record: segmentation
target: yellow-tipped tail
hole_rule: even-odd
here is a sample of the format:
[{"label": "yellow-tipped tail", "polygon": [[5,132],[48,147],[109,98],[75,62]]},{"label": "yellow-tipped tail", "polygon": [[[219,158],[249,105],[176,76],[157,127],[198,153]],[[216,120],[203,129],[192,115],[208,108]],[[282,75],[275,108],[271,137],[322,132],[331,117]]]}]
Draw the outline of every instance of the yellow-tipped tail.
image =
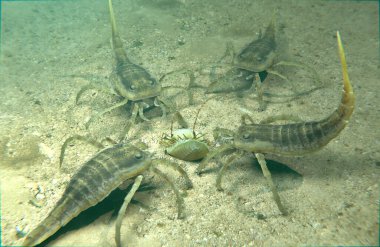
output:
[{"label": "yellow-tipped tail", "polygon": [[351,84],[349,78],[347,70],[347,65],[344,50],[341,39],[339,31],[337,31],[337,37],[338,49],[341,63],[342,67],[343,78],[344,84],[344,89],[346,92],[347,93],[352,95],[353,98],[353,92]]},{"label": "yellow-tipped tail", "polygon": [[349,78],[347,70],[347,65],[344,50],[341,39],[339,31],[337,31],[337,39],[339,55],[341,63],[342,68],[343,82],[343,94],[341,102],[341,105],[339,110],[343,113],[342,120],[348,121],[353,111],[354,107],[355,99],[352,87]]}]

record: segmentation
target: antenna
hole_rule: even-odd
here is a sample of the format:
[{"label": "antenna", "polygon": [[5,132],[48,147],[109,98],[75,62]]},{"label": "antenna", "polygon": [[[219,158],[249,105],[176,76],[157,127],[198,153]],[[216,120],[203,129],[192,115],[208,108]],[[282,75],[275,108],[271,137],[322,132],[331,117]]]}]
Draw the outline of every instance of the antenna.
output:
[{"label": "antenna", "polygon": [[202,104],[199,108],[197,112],[195,120],[193,125],[192,132],[193,130],[193,135],[194,139],[196,137],[195,130],[196,125],[198,118],[199,115],[201,110],[209,100],[216,98],[217,97],[216,95],[214,96],[209,98],[204,102]]}]

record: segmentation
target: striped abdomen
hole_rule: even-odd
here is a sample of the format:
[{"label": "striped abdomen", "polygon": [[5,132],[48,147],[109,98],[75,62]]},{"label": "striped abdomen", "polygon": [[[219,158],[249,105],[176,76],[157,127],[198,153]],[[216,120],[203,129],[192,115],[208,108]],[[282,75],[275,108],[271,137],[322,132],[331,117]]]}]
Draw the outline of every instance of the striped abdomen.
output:
[{"label": "striped abdomen", "polygon": [[349,80],[344,52],[341,42],[339,33],[337,33],[339,54],[341,60],[343,76],[343,95],[339,107],[328,117],[320,121],[305,122],[282,125],[258,124],[242,125],[239,129],[238,134],[235,139],[235,147],[253,152],[262,153],[271,153],[287,155],[300,155],[320,149],[334,138],[343,130],[352,114],[355,100],[352,88]]},{"label": "striped abdomen", "polygon": [[125,144],[119,144],[101,151],[83,165],[70,181],[61,198],[49,214],[26,238],[23,244],[25,246],[33,246],[42,242],[52,235],[74,218],[81,212],[98,203],[106,197],[124,181],[135,176],[140,174],[148,168],[150,164],[150,160],[147,154],[134,146]]}]

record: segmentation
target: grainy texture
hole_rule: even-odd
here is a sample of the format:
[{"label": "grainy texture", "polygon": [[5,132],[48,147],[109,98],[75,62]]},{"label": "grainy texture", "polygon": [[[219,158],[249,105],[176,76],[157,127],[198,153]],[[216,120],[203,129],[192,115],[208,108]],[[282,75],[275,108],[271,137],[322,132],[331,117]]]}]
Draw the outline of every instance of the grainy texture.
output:
[{"label": "grainy texture", "polygon": [[[269,104],[264,112],[257,112],[258,103],[254,95],[239,97],[230,96],[209,101],[199,116],[197,129],[212,141],[212,130],[217,127],[236,129],[240,124],[241,115],[248,112],[257,122],[269,116],[292,112],[309,121],[323,118],[335,109],[340,99],[341,85],[341,70],[337,56],[335,31],[340,31],[345,49],[350,77],[357,100],[354,114],[346,129],[322,150],[301,158],[265,156],[280,163],[267,164],[290,215],[286,217],[281,216],[273,202],[261,171],[250,156],[242,157],[240,167],[230,167],[223,181],[224,194],[215,190],[216,164],[210,164],[211,171],[200,177],[194,174],[197,163],[183,162],[195,185],[185,199],[187,217],[183,220],[174,220],[176,213],[171,207],[174,199],[169,187],[164,185],[151,192],[154,196],[140,194],[140,200],[158,211],[141,210],[132,204],[127,210],[122,229],[121,241],[132,246],[224,246],[233,244],[243,246],[314,245],[378,245],[379,180],[380,148],[378,96],[380,91],[378,53],[379,46],[378,3],[374,1],[280,1],[262,0],[202,1],[146,0],[126,1],[114,0],[115,12],[122,42],[131,58],[158,78],[167,72],[184,67],[195,69],[215,63],[224,53],[227,41],[231,41],[236,48],[243,47],[254,39],[259,31],[267,26],[271,19],[274,8],[278,9],[278,24],[283,26],[289,45],[288,53],[316,69],[327,87],[288,103]],[[74,172],[95,150],[90,146],[79,143],[68,149],[63,171],[59,170],[59,151],[64,140],[70,136],[90,134],[98,140],[108,136],[117,140],[128,118],[124,109],[115,110],[96,121],[87,131],[84,126],[84,120],[120,99],[98,92],[83,94],[83,103],[75,107],[75,96],[81,87],[93,81],[109,84],[108,77],[114,67],[114,56],[110,43],[109,11],[106,1],[85,0],[81,1],[2,1],[2,17],[0,91],[0,144],[2,245],[20,245],[23,240],[16,237],[15,226],[34,228],[54,206]],[[114,225],[107,222],[108,214],[96,216],[94,222],[60,235],[48,244],[52,246],[114,246]],[[131,137],[141,138],[157,156],[164,156],[163,148],[158,144],[162,134],[170,131],[170,119],[160,119],[131,128]],[[263,85],[268,93],[288,93],[291,85],[269,75]],[[311,82],[283,71],[299,91],[312,88]],[[163,81],[163,86],[188,83],[187,79],[173,75]],[[186,119],[193,119],[198,108],[196,104],[181,111]],[[37,194],[41,208],[27,203]],[[197,75],[197,83],[207,86],[209,81]],[[176,97],[178,104],[186,105],[186,99]],[[70,75],[84,75],[80,79]]]},{"label": "grainy texture", "polygon": [[161,90],[161,86],[156,79],[151,76],[146,69],[131,62],[129,58],[128,58],[118,31],[117,31],[115,18],[111,0],[109,0],[109,4],[110,18],[112,30],[112,41],[114,53],[115,54],[116,66],[115,72],[117,76],[114,81],[115,85],[115,90],[122,96],[133,101],[146,99],[147,98],[155,97],[159,95]]},{"label": "grainy texture", "polygon": [[26,238],[23,245],[28,246],[34,246],[42,242],[73,219],[80,213],[89,208],[99,203],[126,180],[134,177],[147,169],[152,164],[148,154],[134,146],[126,144],[119,144],[105,149],[98,153],[83,165],[78,172],[74,174],[61,197],[54,208],[49,214]]},{"label": "grainy texture", "polygon": [[275,18],[273,18],[263,34],[262,34],[255,40],[251,42],[238,53],[236,59],[237,66],[243,69],[246,69],[255,72],[260,72],[264,71],[268,69],[273,65],[277,50],[276,44],[275,29]]}]

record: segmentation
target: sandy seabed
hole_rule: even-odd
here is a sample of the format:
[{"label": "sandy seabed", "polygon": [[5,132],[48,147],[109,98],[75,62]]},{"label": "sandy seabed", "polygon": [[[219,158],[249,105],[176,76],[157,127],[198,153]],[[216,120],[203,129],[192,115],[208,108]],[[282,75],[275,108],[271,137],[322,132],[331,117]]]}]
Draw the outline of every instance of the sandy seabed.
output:
[{"label": "sandy seabed", "polygon": [[[114,0],[116,20],[126,49],[132,60],[147,69],[157,78],[175,69],[186,68],[196,71],[196,83],[206,86],[210,83],[207,74],[224,53],[227,43],[231,42],[237,50],[257,37],[260,29],[264,29],[271,20],[274,9],[278,10],[277,24],[286,36],[288,57],[314,67],[326,85],[321,89],[286,103],[269,102],[265,111],[259,111],[256,94],[230,94],[208,101],[199,115],[197,130],[213,142],[212,130],[218,127],[234,130],[239,126],[241,115],[247,113],[258,121],[272,115],[294,114],[305,120],[318,120],[330,114],[338,105],[341,94],[342,79],[335,34],[338,29],[341,34],[347,57],[348,69],[356,97],[356,107],[350,122],[340,135],[320,151],[301,157],[288,157],[268,156],[273,177],[285,206],[291,213],[283,217],[278,210],[259,168],[252,155],[243,155],[239,163],[229,168],[223,180],[224,192],[216,191],[215,182],[219,164],[211,162],[207,173],[199,177],[194,173],[198,163],[177,161],[188,173],[195,186],[185,196],[186,219],[176,220],[175,198],[169,186],[157,177],[151,178],[156,190],[137,193],[136,199],[151,208],[132,205],[128,208],[122,229],[122,241],[130,246],[261,246],[338,245],[379,246],[379,192],[380,144],[379,123],[380,117],[378,95],[380,90],[379,77],[379,7],[377,1],[272,1],[214,0],[210,1],[164,0],[123,1]],[[75,135],[89,135],[98,140],[109,137],[118,141],[128,118],[121,108],[96,120],[87,131],[84,125],[91,115],[119,101],[117,97],[93,90],[84,94],[79,105],[75,105],[76,94],[85,85],[92,83],[108,85],[114,62],[110,39],[110,28],[107,1],[84,0],[80,1],[2,1],[0,95],[1,242],[3,246],[19,246],[24,239],[17,235],[16,227],[27,231],[36,227],[58,201],[75,170],[97,151],[90,145],[76,141],[69,147],[62,169],[58,165],[61,145],[69,137]],[[114,246],[114,220],[111,209],[104,212],[100,210],[67,226],[66,230],[57,233],[47,242],[48,246]],[[171,117],[136,125],[131,130],[130,142],[144,141],[155,157],[171,159],[164,154],[160,141],[164,133],[170,133]],[[297,76],[294,68],[283,68],[284,74],[290,78],[291,85],[270,74],[264,84],[267,94],[281,94],[295,88],[300,91],[314,87],[313,83]],[[182,93],[173,98],[186,119],[192,124],[201,102],[210,97],[197,90],[193,105],[187,105],[187,95]],[[178,85],[185,86],[188,82],[186,76],[174,73],[163,81],[164,86]],[[177,174],[164,167],[164,171],[175,179]],[[183,186],[183,181],[178,178],[175,183]]]}]

